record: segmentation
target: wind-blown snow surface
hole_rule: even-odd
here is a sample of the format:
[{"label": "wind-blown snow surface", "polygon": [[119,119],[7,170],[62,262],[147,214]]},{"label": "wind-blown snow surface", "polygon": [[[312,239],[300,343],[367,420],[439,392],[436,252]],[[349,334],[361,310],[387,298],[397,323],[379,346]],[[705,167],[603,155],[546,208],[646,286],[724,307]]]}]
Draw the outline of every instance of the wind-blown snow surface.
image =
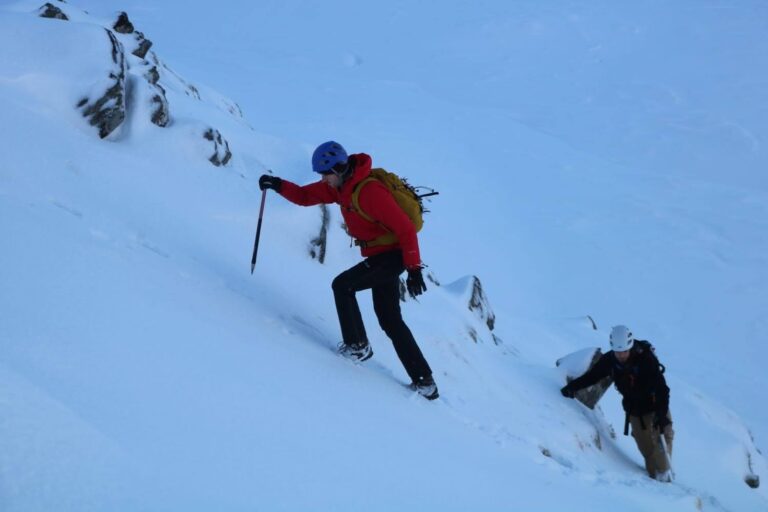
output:
[{"label": "wind-blown snow surface", "polygon": [[[71,22],[34,18],[35,3],[4,4],[0,16],[0,149],[0,229],[4,242],[0,257],[0,510],[481,510],[508,509],[745,510],[768,509],[765,485],[753,490],[743,483],[749,460],[764,481],[768,466],[758,450],[768,440],[768,413],[764,405],[767,312],[766,73],[760,63],[768,48],[762,3],[717,4],[648,2],[641,4],[500,2],[420,4],[248,2],[202,3],[125,0],[59,4],[78,13]],[[360,296],[376,356],[357,367],[332,353],[339,336],[330,290],[332,277],[358,260],[333,211],[327,259],[322,265],[308,257],[308,243],[320,230],[320,210],[296,208],[270,193],[256,272],[248,272],[259,198],[256,177],[267,169],[298,182],[309,182],[308,157],[314,144],[332,138],[373,155],[374,162],[441,190],[421,236],[423,257],[443,284],[402,309],[435,371],[442,398],[433,404],[411,393],[389,342],[378,329],[365,293]],[[621,435],[624,420],[615,391],[609,391],[595,414],[558,395],[564,377],[553,361],[575,349],[606,345],[606,330],[621,321],[652,342],[668,368],[676,433],[674,486],[645,478],[634,443]],[[166,81],[172,123],[165,130],[150,124],[138,101],[116,140],[103,142],[74,109],[85,76],[99,67],[102,28],[125,9],[161,58],[202,91],[199,101]],[[497,346],[484,323],[466,308],[468,274],[479,275],[496,313]],[[200,135],[208,125],[218,128],[232,145],[234,160],[225,168],[211,165]],[[200,81],[238,101],[249,122],[227,111],[228,102]]]}]

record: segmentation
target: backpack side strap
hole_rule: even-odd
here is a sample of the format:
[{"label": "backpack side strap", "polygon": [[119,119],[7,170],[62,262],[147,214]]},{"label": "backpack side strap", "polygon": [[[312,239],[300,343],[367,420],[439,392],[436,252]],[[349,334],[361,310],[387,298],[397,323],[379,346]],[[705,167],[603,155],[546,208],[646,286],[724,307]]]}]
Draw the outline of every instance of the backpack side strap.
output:
[{"label": "backpack side strap", "polygon": [[369,176],[356,185],[352,193],[352,210],[368,222],[374,223],[386,230],[388,232],[370,241],[355,239],[355,245],[363,248],[387,245],[393,245],[399,242],[396,235],[380,222],[377,221],[362,210],[359,203],[359,198],[362,188],[368,183],[378,181],[375,177]]}]

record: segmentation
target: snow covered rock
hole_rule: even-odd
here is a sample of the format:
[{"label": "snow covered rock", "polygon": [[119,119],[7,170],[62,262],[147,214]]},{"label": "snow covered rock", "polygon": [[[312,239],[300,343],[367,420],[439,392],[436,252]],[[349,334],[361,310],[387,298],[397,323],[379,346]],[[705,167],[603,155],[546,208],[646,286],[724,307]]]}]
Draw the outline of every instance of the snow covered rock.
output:
[{"label": "snow covered rock", "polygon": [[[450,293],[459,297],[461,301],[465,304],[486,327],[494,343],[498,345],[502,341],[492,331],[494,330],[496,317],[492,309],[489,301],[483,289],[480,279],[476,276],[468,276],[446,286],[445,290]],[[469,327],[469,336],[477,343],[481,338],[474,327]]]},{"label": "snow covered rock", "polygon": [[168,84],[170,88],[181,92],[187,96],[199,101],[203,101],[201,95],[198,89],[195,85],[191,84],[160,60],[154,51],[149,53],[149,60],[157,66],[157,70],[159,73],[159,79]]},{"label": "snow covered rock", "polygon": [[83,126],[83,116],[90,125],[96,127],[101,138],[116,134],[126,118],[126,89],[127,65],[122,46],[111,31],[95,23],[81,23],[84,14],[70,7],[66,12],[69,19],[78,23],[60,23],[56,20],[40,18],[35,11],[5,12],[0,19],[0,44],[5,50],[0,60],[0,66],[7,77],[15,77],[6,83],[7,87],[17,92],[30,109],[42,108],[61,114],[62,118],[77,126]]},{"label": "snow covered rock", "polygon": [[153,111],[151,117],[151,122],[157,126],[164,127],[168,125],[170,118],[168,102],[166,98],[164,89],[157,84],[156,87],[159,92],[152,97]]},{"label": "snow covered rock", "polygon": [[39,16],[45,18],[57,19],[67,21],[69,20],[68,16],[58,7],[50,3],[45,3],[39,10]]},{"label": "snow covered rock", "polygon": [[118,18],[113,25],[114,30],[122,34],[129,34],[134,32],[135,28],[130,21],[126,12],[121,12],[118,16]]},{"label": "snow covered rock", "polygon": [[159,72],[156,66],[152,66],[143,76],[154,93],[151,99],[152,106],[151,121],[154,124],[161,127],[166,127],[170,120],[170,111],[165,89],[158,83],[160,76]]},{"label": "snow covered rock", "polygon": [[98,81],[93,94],[80,100],[76,107],[81,109],[83,116],[89,119],[90,125],[98,127],[100,138],[105,138],[115,131],[123,122],[126,116],[126,64],[123,46],[111,31],[105,30],[111,46],[111,65],[106,78]]},{"label": "snow covered rock", "polygon": [[476,276],[467,276],[445,287],[448,291],[461,296],[465,300],[470,311],[473,311],[487,326],[489,330],[493,331],[495,323],[495,315],[493,312],[488,299],[483,289],[480,279]]},{"label": "snow covered rock", "polygon": [[113,25],[113,29],[120,34],[132,35],[132,44],[130,45],[126,44],[126,46],[131,53],[141,59],[145,58],[153,43],[149,40],[145,38],[143,33],[135,30],[134,26],[130,21],[126,12],[121,12]]},{"label": "snow covered rock", "polygon": [[[567,355],[556,361],[556,366],[562,370],[565,374],[566,382],[572,381],[585,373],[601,358],[602,352],[600,348],[587,348]],[[612,377],[607,377],[592,386],[579,390],[574,397],[592,410],[612,383]]]},{"label": "snow covered rock", "polygon": [[469,301],[469,309],[476,312],[480,318],[484,320],[491,332],[494,328],[495,320],[495,315],[492,310],[479,278],[473,275],[472,284],[472,294]]},{"label": "snow covered rock", "polygon": [[750,445],[746,452],[747,464],[747,472],[744,478],[745,483],[752,489],[757,489],[760,484],[760,476],[755,473],[753,462],[753,457],[752,452],[749,450],[752,449],[760,456],[760,451],[754,445],[754,439],[750,431]]},{"label": "snow covered rock", "polygon": [[216,166],[222,166],[228,163],[232,156],[228,142],[224,139],[219,131],[211,128],[205,131],[203,137],[207,140],[213,142],[214,150],[214,154],[208,159]]},{"label": "snow covered rock", "polygon": [[[175,122],[170,110],[176,114],[177,125],[191,145],[200,146],[200,134],[214,146],[210,150],[207,144],[199,154],[217,166],[227,165],[233,156],[229,143],[221,134],[231,119],[236,127],[245,124],[242,111],[236,103],[212,90],[194,85],[172,70],[152,49],[152,42],[136,29],[126,12],[119,12],[116,17],[96,18],[86,11],[59,0],[52,0],[42,5],[32,0],[18,0],[10,10],[3,10],[0,44],[8,51],[0,61],[8,75],[19,79],[8,83],[8,87],[17,88],[31,106],[47,108],[61,113],[71,124],[80,125],[83,118],[96,129],[100,138],[114,141],[155,137],[152,126],[167,128]],[[217,121],[206,121],[207,116],[217,117],[221,111],[229,115],[223,126]],[[71,21],[64,24],[41,19],[41,17]],[[19,54],[28,55],[25,59],[13,58]],[[209,128],[214,122],[218,129]],[[324,251],[319,246],[318,256]]]},{"label": "snow covered rock", "polygon": [[[148,97],[150,116],[150,121],[157,126],[166,127],[170,121],[170,110],[165,89],[159,84],[160,76],[157,65],[153,65],[145,59],[152,45],[151,41],[145,38],[143,33],[135,29],[126,12],[121,12],[112,27],[125,48],[134,58],[129,59],[129,70],[134,74],[141,77],[145,80],[148,91],[144,96]],[[160,62],[153,53],[153,59],[155,63]]]},{"label": "snow covered rock", "polygon": [[753,474],[748,474],[745,478],[745,482],[750,488],[757,489],[759,486],[760,482],[759,475]]},{"label": "snow covered rock", "polygon": [[311,257],[318,260],[321,264],[324,263],[327,245],[327,234],[330,221],[330,213],[327,205],[323,204],[320,205],[321,215],[321,224],[320,231],[317,237],[313,238],[310,243],[309,253]]}]

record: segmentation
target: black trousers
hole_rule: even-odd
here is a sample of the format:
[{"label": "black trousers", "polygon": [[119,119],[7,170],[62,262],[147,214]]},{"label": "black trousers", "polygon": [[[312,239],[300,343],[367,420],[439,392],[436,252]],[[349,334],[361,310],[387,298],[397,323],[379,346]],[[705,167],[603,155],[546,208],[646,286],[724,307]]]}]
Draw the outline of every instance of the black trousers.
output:
[{"label": "black trousers", "polygon": [[359,307],[356,298],[356,292],[371,289],[374,309],[380,325],[383,330],[391,340],[398,356],[408,374],[413,381],[431,376],[432,372],[409,328],[402,319],[400,307],[400,285],[399,276],[405,270],[402,259],[402,251],[396,250],[373,256],[368,258],[337,276],[332,284],[343,340],[347,344],[367,343],[368,340]]}]

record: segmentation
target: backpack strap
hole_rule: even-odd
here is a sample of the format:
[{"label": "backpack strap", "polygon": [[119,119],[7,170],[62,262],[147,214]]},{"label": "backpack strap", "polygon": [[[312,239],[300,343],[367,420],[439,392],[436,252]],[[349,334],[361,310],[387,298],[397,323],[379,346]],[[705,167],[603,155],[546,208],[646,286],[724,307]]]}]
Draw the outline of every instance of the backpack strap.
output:
[{"label": "backpack strap", "polygon": [[639,348],[638,352],[648,355],[645,356],[648,357],[654,362],[658,365],[659,370],[663,375],[666,369],[664,365],[660,362],[655,354],[655,349],[652,344],[648,341],[644,340],[635,340],[636,344],[638,344]]},{"label": "backpack strap", "polygon": [[388,232],[370,241],[355,239],[355,245],[362,248],[396,244],[398,240],[397,236],[381,223],[377,221],[363,211],[359,203],[359,196],[363,186],[370,182],[379,181],[375,177],[369,176],[358,183],[355,187],[352,193],[352,210],[367,221],[378,225]]},{"label": "backpack strap", "polygon": [[359,204],[359,197],[361,190],[365,184],[373,181],[377,181],[376,178],[369,176],[358,183],[355,187],[352,193],[351,200],[352,198],[352,210],[359,215],[369,222],[376,223],[376,221],[371,217],[363,211]]}]

